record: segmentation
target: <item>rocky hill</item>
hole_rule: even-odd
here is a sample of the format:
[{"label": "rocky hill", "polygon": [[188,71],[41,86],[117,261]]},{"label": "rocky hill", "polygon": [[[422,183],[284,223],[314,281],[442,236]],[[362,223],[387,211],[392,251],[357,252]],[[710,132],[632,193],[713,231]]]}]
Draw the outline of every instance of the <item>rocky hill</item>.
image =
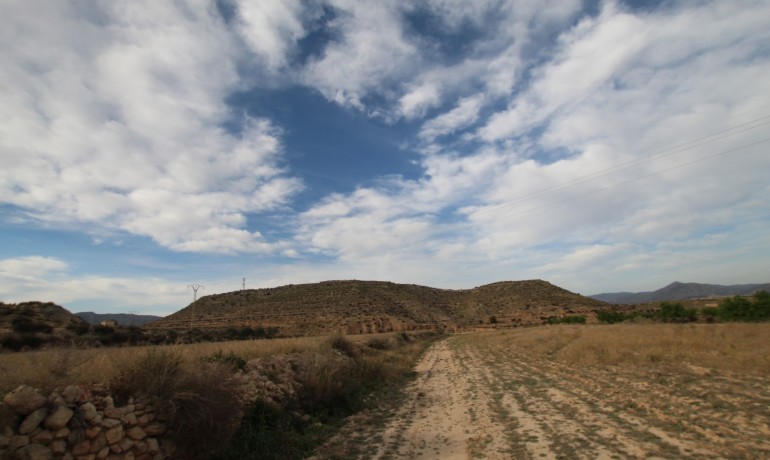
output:
[{"label": "rocky hill", "polygon": [[465,329],[493,324],[502,325],[520,325],[541,324],[549,318],[573,314],[584,314],[591,317],[599,310],[611,307],[606,303],[578,295],[541,280],[501,282],[465,290],[440,289],[416,285],[374,281],[333,281],[251,290],[244,290],[202,297],[198,301],[167,317],[143,326],[149,329],[171,329],[276,328],[282,336],[321,334],[339,332],[346,334],[439,328],[452,329]]},{"label": "rocky hill", "polygon": [[638,304],[652,302],[685,300],[712,297],[721,297],[737,295],[751,295],[760,290],[770,291],[770,283],[760,284],[725,285],[674,282],[658,290],[649,292],[624,292],[596,294],[589,296],[594,299],[617,304]]},{"label": "rocky hill", "polygon": [[13,330],[22,330],[26,328],[33,330],[40,329],[52,330],[64,328],[75,325],[83,325],[88,326],[85,322],[64,308],[51,302],[39,302],[33,301],[14,304],[8,304],[0,302],[0,331],[7,332]]}]

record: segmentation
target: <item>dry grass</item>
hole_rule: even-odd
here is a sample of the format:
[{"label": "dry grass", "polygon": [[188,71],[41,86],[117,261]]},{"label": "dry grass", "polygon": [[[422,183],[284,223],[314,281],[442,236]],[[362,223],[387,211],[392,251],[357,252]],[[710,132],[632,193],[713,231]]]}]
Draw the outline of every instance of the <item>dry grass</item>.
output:
[{"label": "dry grass", "polygon": [[[115,348],[69,349],[64,348],[16,353],[0,353],[0,395],[23,383],[45,389],[50,389],[73,383],[102,383],[109,382],[127,365],[146,355],[148,350],[158,348],[171,352],[181,357],[185,363],[199,362],[203,358],[219,352],[225,355],[232,353],[246,360],[286,353],[309,352],[320,352],[331,347],[329,336],[310,337],[201,343],[193,344],[167,345],[158,347],[148,346]],[[372,335],[350,336],[346,337],[356,343],[361,343],[373,337],[394,337],[394,333]]]},{"label": "dry grass", "polygon": [[[0,393],[3,393],[22,383],[44,388],[49,388],[71,383],[102,383],[110,381],[128,363],[133,363],[153,347],[137,347],[80,349],[54,349],[50,350],[0,354]],[[172,345],[158,347],[180,356],[186,362],[196,362],[219,351],[225,354],[233,353],[247,360],[277,354],[320,350],[328,347],[328,339],[321,337],[224,342]]]},{"label": "dry grass", "polygon": [[576,326],[556,326],[510,330],[480,335],[467,335],[464,340],[504,343],[516,348],[565,364],[592,366],[614,365],[636,367],[648,367],[652,365],[679,366],[694,366],[730,372],[770,376],[770,323],[750,324],[729,323],[725,324],[631,324]]}]

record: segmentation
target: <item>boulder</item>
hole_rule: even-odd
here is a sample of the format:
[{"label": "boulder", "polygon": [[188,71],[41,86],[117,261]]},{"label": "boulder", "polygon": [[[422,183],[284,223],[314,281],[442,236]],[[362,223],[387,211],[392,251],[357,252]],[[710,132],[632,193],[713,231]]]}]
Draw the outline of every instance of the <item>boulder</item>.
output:
[{"label": "boulder", "polygon": [[15,413],[22,415],[27,415],[43,407],[46,402],[46,398],[34,389],[25,385],[21,385],[14,390],[5,395],[3,402],[9,406]]},{"label": "boulder", "polygon": [[45,427],[51,430],[57,430],[66,426],[74,414],[72,410],[65,406],[58,406],[44,421],[43,423]]},{"label": "boulder", "polygon": [[19,427],[19,434],[25,435],[28,434],[37,428],[43,421],[47,416],[47,411],[45,408],[41,408],[34,411],[27,416],[24,420]]},{"label": "boulder", "polygon": [[21,458],[28,460],[49,460],[53,459],[53,455],[50,449],[40,444],[31,444],[21,449]]}]

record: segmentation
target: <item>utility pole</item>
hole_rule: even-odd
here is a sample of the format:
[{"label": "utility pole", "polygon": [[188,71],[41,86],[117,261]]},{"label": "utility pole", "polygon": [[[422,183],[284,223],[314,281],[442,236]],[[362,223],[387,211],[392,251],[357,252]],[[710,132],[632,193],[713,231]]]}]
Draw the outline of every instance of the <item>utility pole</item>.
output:
[{"label": "utility pole", "polygon": [[245,283],[246,279],[244,276],[242,279],[242,290],[245,290]]},{"label": "utility pole", "polygon": [[192,289],[194,293],[194,299],[192,305],[192,313],[191,317],[190,328],[192,329],[193,325],[193,321],[195,316],[195,312],[194,307],[197,300],[197,293],[198,289],[202,288],[205,289],[205,286],[197,284],[187,285],[188,288],[192,288]]}]

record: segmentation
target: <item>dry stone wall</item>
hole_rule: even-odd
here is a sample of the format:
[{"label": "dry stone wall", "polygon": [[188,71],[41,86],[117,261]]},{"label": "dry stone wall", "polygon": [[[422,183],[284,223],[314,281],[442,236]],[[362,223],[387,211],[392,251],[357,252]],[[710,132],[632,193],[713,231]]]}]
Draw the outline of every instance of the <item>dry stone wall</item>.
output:
[{"label": "dry stone wall", "polygon": [[61,459],[82,460],[115,459],[158,460],[174,455],[175,447],[173,441],[163,437],[167,430],[166,424],[158,417],[150,404],[131,399],[125,405],[117,406],[111,396],[95,387],[70,385],[60,392],[55,391],[45,396],[29,386],[21,386],[6,395],[0,408],[0,459],[29,459],[34,460]]},{"label": "dry stone wall", "polygon": [[[99,459],[154,460],[173,458],[182,451],[167,434],[172,428],[151,403],[137,398],[131,398],[124,404],[118,405],[105,386],[73,385],[45,395],[36,389],[22,385],[6,395],[0,405],[0,460],[28,459],[33,460],[95,460]],[[236,393],[244,409],[256,399],[280,404],[291,399],[302,388],[303,377],[321,367],[342,369],[353,364],[351,358],[336,351],[332,355],[311,353],[277,355],[247,362],[243,370],[235,376],[238,382]]]}]

